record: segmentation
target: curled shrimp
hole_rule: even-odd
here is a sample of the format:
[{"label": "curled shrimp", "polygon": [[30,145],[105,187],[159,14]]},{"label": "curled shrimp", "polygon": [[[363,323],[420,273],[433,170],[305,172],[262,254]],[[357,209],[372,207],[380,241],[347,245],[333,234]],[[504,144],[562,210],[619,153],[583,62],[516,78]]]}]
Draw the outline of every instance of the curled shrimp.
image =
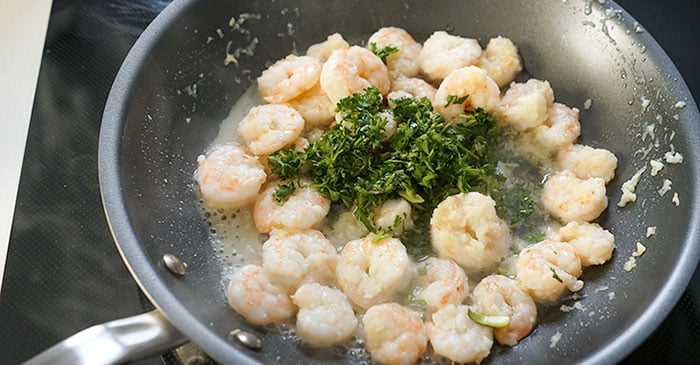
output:
[{"label": "curled shrimp", "polygon": [[512,346],[531,332],[535,325],[537,316],[537,308],[533,299],[520,288],[516,281],[501,275],[489,275],[481,280],[475,287],[472,294],[472,298],[476,313],[488,316],[508,316],[510,320],[508,327],[494,329],[494,337],[501,344]]},{"label": "curled shrimp", "polygon": [[593,223],[581,223],[571,222],[559,229],[559,240],[567,243],[574,247],[580,258],[582,266],[599,265],[604,263],[612,258],[612,254],[615,248],[614,239],[614,235],[597,224]]},{"label": "curled shrimp", "polygon": [[386,200],[382,205],[375,209],[374,226],[387,232],[391,232],[396,236],[401,235],[405,230],[409,230],[413,228],[414,224],[411,214],[412,210],[410,203],[402,198]]},{"label": "curled shrimp", "polygon": [[273,229],[268,240],[262,246],[263,265],[269,277],[284,287],[293,290],[303,283],[314,282],[329,284],[333,282],[334,270],[338,260],[338,255],[336,250],[320,231],[308,230],[289,232],[282,230]]},{"label": "curled shrimp", "polygon": [[412,78],[401,76],[392,81],[392,83],[390,92],[387,97],[390,103],[394,99],[405,97],[419,98],[426,97],[430,100],[431,104],[434,104],[435,96],[437,90],[430,84],[419,78]]},{"label": "curled shrimp", "polygon": [[524,131],[537,126],[543,124],[548,117],[548,112],[554,101],[554,94],[548,81],[543,81],[531,79],[524,83],[512,83],[500,101],[496,114],[501,122],[517,131]]},{"label": "curled shrimp", "polygon": [[418,75],[420,69],[419,60],[422,46],[414,40],[412,36],[405,30],[397,27],[385,27],[380,29],[370,36],[368,43],[370,46],[373,42],[378,50],[388,46],[396,47],[399,51],[386,57],[386,64],[391,80],[400,76],[411,77]]},{"label": "curled shrimp", "polygon": [[296,333],[302,341],[313,346],[326,347],[340,344],[348,340],[354,334],[358,321],[347,296],[337,289],[321,285],[317,283],[307,283],[298,288],[292,298],[294,304],[299,307],[296,323]]},{"label": "curled shrimp", "polygon": [[234,145],[222,145],[217,147],[206,156],[199,156],[198,160],[199,166],[196,172],[196,179],[203,199],[209,206],[225,208],[234,208],[246,205],[254,201],[256,195],[266,178],[264,166],[260,163],[257,157],[249,156],[241,147]]},{"label": "curled shrimp", "polygon": [[440,308],[448,304],[460,304],[465,300],[469,293],[469,286],[466,274],[457,264],[450,260],[436,258],[430,257],[419,265],[418,270],[417,285],[421,288],[417,297],[425,302],[427,307],[431,311],[436,311]]},{"label": "curled shrimp", "polygon": [[614,178],[618,160],[614,154],[606,149],[598,148],[582,145],[573,145],[565,148],[559,151],[556,158],[557,167],[561,170],[568,170],[574,173],[580,179],[586,179],[595,177],[604,179],[606,183]]},{"label": "curled shrimp", "polygon": [[340,260],[336,267],[336,278],[339,285],[347,296],[357,305],[363,308],[368,308],[373,305],[387,301],[395,294],[406,287],[410,282],[412,274],[410,259],[403,244],[397,238],[385,238],[374,242],[376,237],[373,233],[363,238],[347,242],[340,252]]},{"label": "curled shrimp", "polygon": [[473,65],[477,62],[482,52],[481,48],[477,41],[473,39],[465,38],[449,34],[443,31],[435,31],[424,43],[420,55],[420,63],[421,69],[430,79],[438,81],[443,79],[454,70]]},{"label": "curled shrimp", "polygon": [[240,123],[237,130],[238,134],[243,140],[250,151],[254,154],[259,156],[264,155],[269,155],[292,143],[295,139],[301,135],[304,127],[304,120],[300,113],[288,105],[274,104],[267,104],[253,107]]},{"label": "curled shrimp", "polygon": [[291,317],[295,312],[295,308],[286,290],[272,282],[265,272],[263,268],[255,265],[246,265],[235,272],[231,278],[227,291],[228,303],[233,309],[251,323],[261,325],[281,322]]},{"label": "curled shrimp", "polygon": [[257,80],[259,91],[264,100],[270,103],[282,103],[290,100],[300,95],[305,91],[310,89],[318,83],[322,66],[320,61],[314,57],[289,55],[285,58],[278,61],[263,72]]},{"label": "curled shrimp", "polygon": [[316,84],[315,86],[297,97],[287,102],[288,104],[300,113],[304,120],[304,125],[306,130],[325,127],[329,125],[333,122],[335,114],[335,106],[330,100],[324,91],[321,89],[320,84]]},{"label": "curled shrimp", "polygon": [[367,49],[357,46],[334,50],[328,60],[323,65],[320,78],[320,84],[322,89],[328,96],[334,105],[341,99],[351,95],[357,92],[361,92],[366,88],[370,86],[374,86],[378,88],[382,95],[386,95],[390,87],[390,80],[387,68],[380,58]]},{"label": "curled shrimp", "polygon": [[424,325],[433,349],[436,354],[458,363],[478,363],[489,355],[493,342],[493,332],[491,328],[479,324],[471,320],[468,315],[469,307],[465,305],[448,304],[432,314],[431,320]]},{"label": "curled shrimp", "polygon": [[373,361],[383,364],[414,364],[423,354],[427,347],[427,337],[420,314],[395,303],[385,303],[370,307],[362,318],[364,334],[367,348]]},{"label": "curled shrimp", "polygon": [[517,75],[522,69],[522,65],[517,48],[510,39],[499,36],[490,40],[477,62],[476,66],[486,70],[488,74],[501,88],[506,86],[515,79]]},{"label": "curled shrimp", "polygon": [[561,149],[572,145],[580,135],[580,124],[578,119],[579,111],[577,108],[572,108],[560,103],[553,103],[549,109],[547,119],[541,124],[535,127],[532,131],[532,138],[541,148],[556,152]]},{"label": "curled shrimp", "polygon": [[310,180],[306,179],[300,179],[301,186],[297,187],[293,193],[286,197],[286,200],[281,204],[274,199],[273,195],[281,181],[270,182],[258,196],[254,206],[253,215],[255,225],[259,232],[269,232],[274,228],[293,230],[301,230],[311,228],[323,220],[330,208],[330,201],[322,196],[317,189],[309,186]]},{"label": "curled shrimp", "polygon": [[431,229],[432,246],[439,257],[451,259],[455,261],[469,273],[485,271],[492,268],[507,254],[510,241],[510,237],[507,225],[497,216],[493,199],[485,195],[475,192],[462,193],[448,197],[437,206],[433,212],[430,223]]},{"label": "curled shrimp", "polygon": [[347,48],[351,46],[343,39],[342,35],[338,33],[335,33],[327,37],[327,40],[316,44],[311,45],[306,51],[306,55],[316,58],[320,61],[323,62],[327,61],[333,51],[337,49]]},{"label": "curled shrimp", "polygon": [[516,279],[521,288],[532,297],[533,301],[547,303],[556,301],[567,289],[573,292],[580,290],[583,286],[583,281],[577,279],[582,273],[580,259],[575,249],[569,244],[551,240],[545,240],[521,250],[515,265]]},{"label": "curled shrimp", "polygon": [[[459,117],[466,110],[473,110],[477,108],[481,108],[488,112],[492,112],[498,107],[500,100],[500,92],[497,84],[487,75],[486,71],[475,66],[469,66],[452,71],[441,83],[435,95],[434,107],[437,112],[445,116],[448,121],[453,121]],[[462,103],[455,102],[449,99],[466,97]]]},{"label": "curled shrimp", "polygon": [[548,213],[566,223],[573,221],[580,222],[585,222],[594,220],[608,207],[608,200],[606,195],[605,180],[598,178],[579,179],[571,172],[566,170],[557,173],[549,177],[545,183],[542,192],[542,203],[544,208]]}]

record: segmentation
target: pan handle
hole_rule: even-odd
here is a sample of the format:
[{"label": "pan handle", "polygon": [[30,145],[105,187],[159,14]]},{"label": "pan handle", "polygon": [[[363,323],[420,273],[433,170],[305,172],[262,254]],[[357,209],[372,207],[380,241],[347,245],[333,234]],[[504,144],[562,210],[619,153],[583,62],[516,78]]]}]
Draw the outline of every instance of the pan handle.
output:
[{"label": "pan handle", "polygon": [[37,365],[102,364],[116,364],[145,358],[161,354],[186,342],[187,338],[174,327],[159,310],[154,311],[93,326],[77,333],[39,354],[25,363],[25,365]]}]

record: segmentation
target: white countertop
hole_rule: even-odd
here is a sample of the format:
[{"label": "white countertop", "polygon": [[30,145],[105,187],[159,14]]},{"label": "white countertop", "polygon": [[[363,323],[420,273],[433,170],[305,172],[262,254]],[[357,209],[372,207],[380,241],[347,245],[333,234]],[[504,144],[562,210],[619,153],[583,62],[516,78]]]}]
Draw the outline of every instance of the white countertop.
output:
[{"label": "white countertop", "polygon": [[30,0],[14,1],[6,0],[0,2],[0,86],[0,129],[0,145],[2,149],[0,156],[0,290],[4,272],[22,162],[38,77],[51,7],[51,0]]}]

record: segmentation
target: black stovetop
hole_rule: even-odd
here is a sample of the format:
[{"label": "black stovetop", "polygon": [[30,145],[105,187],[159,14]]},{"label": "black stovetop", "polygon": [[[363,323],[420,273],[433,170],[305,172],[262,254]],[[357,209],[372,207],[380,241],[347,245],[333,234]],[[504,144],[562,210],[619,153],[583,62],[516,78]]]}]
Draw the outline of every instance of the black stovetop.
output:
[{"label": "black stovetop", "polygon": [[[121,63],[138,36],[148,24],[169,2],[164,0],[54,0],[51,14],[28,137],[0,301],[0,363],[15,364],[23,361],[74,333],[95,324],[140,313],[152,308],[130,276],[113,243],[102,208],[97,175],[97,144],[102,111],[112,82]],[[699,5],[693,0],[658,2],[624,0],[618,2],[634,16],[668,53],[684,77],[695,97],[700,96],[700,64],[697,47],[700,36]],[[678,363],[700,358],[700,270],[697,270],[689,287],[668,317],[643,345],[626,359],[624,363]],[[141,362],[145,364],[162,364],[160,357]]]}]

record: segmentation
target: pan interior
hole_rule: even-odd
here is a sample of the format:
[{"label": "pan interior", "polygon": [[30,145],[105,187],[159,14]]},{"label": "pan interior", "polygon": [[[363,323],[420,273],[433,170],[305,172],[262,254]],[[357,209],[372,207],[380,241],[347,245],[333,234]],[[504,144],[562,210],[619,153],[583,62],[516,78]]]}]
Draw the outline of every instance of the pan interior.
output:
[{"label": "pan interior", "polygon": [[[591,361],[616,362],[638,345],[670,311],[685,287],[698,260],[696,202],[695,198],[699,132],[697,107],[670,60],[648,34],[635,32],[634,20],[614,4],[583,1],[522,3],[508,0],[427,2],[415,1],[306,1],[244,2],[184,0],[175,2],[146,30],[123,65],[109,99],[100,142],[100,171],[106,210],[121,252],[143,288],[175,325],[215,358],[228,363],[242,361],[274,362],[283,359],[291,363],[347,361],[334,353],[310,349],[284,336],[247,325],[225,303],[222,261],[210,242],[209,228],[202,217],[193,178],[197,160],[218,133],[219,124],[260,73],[272,62],[291,53],[303,54],[307,47],[338,31],[351,43],[361,43],[380,26],[404,27],[421,43],[436,29],[478,39],[483,47],[490,38],[500,35],[511,38],[518,47],[527,72],[535,78],[550,80],[557,101],[581,108],[582,137],[578,142],[611,150],[620,158],[616,177],[608,186],[610,205],[598,222],[615,233],[617,250],[611,263],[585,270],[582,308],[564,314],[557,306],[540,313],[537,330],[514,348],[494,347],[488,363],[551,363]],[[685,156],[682,165],[667,164],[660,178],[645,174],[637,187],[638,201],[623,209],[617,208],[621,185],[637,171],[672,148]],[[237,327],[260,335],[265,345],[261,353],[242,350],[229,340],[229,332]],[[160,261],[167,252],[186,260],[189,272],[182,279],[169,274]],[[622,269],[638,240],[649,248],[631,273]],[[672,181],[672,190],[662,197],[657,191],[665,178]],[[657,227],[656,235],[648,238],[644,234],[649,226]],[[670,200],[673,193],[678,193],[680,205],[676,207]],[[590,109],[584,109],[587,99],[592,102]],[[645,132],[653,124],[654,135]]]}]

